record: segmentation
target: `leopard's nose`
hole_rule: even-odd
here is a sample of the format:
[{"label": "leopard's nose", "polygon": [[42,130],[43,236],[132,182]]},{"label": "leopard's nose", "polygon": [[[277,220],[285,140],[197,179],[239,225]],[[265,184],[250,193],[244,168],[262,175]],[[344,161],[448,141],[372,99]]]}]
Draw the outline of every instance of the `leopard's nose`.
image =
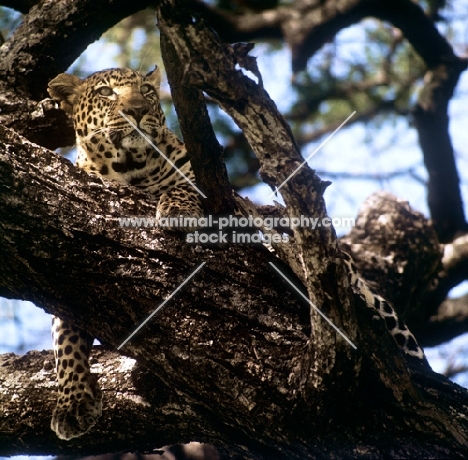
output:
[{"label": "leopard's nose", "polygon": [[145,114],[146,115],[149,111],[149,109],[146,105],[134,105],[131,107],[126,108],[121,111],[126,115],[133,117],[137,125],[138,125],[141,120]]}]

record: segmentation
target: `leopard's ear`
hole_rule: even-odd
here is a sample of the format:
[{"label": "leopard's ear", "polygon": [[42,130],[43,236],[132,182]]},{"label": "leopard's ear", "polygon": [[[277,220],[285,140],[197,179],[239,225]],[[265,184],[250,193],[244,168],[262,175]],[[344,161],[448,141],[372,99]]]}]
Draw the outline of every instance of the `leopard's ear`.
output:
[{"label": "leopard's ear", "polygon": [[73,110],[73,105],[77,100],[81,92],[81,86],[84,81],[73,75],[62,73],[49,82],[48,87],[48,91],[51,97],[59,102],[62,109],[71,114]]},{"label": "leopard's ear", "polygon": [[146,78],[152,83],[155,88],[159,91],[161,82],[161,74],[160,70],[156,65],[153,70],[146,74]]}]

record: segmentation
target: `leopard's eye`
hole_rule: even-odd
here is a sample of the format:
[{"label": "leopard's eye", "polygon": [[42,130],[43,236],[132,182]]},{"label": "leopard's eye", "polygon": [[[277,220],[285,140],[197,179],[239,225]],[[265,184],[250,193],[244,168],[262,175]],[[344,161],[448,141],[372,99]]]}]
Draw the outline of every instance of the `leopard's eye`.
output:
[{"label": "leopard's eye", "polygon": [[143,84],[142,86],[141,84],[140,90],[143,95],[148,94],[152,92],[154,92],[154,87],[148,84]]},{"label": "leopard's eye", "polygon": [[111,88],[107,86],[102,86],[98,88],[97,89],[96,91],[99,95],[104,96],[110,96],[114,93],[112,89],[113,88]]}]

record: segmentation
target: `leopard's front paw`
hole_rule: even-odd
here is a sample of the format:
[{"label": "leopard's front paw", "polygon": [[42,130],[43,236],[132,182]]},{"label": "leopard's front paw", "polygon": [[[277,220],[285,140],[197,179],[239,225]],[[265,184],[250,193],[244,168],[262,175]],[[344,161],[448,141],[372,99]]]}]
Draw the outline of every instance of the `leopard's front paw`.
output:
[{"label": "leopard's front paw", "polygon": [[203,216],[203,213],[200,201],[194,198],[182,200],[180,196],[176,195],[174,192],[170,194],[166,193],[161,196],[160,201],[157,208],[156,219],[160,227],[171,231],[188,232],[192,232],[200,228],[200,220]]},{"label": "leopard's front paw", "polygon": [[66,386],[59,391],[59,398],[56,406],[54,410],[51,422],[51,428],[57,435],[60,439],[67,440],[80,436],[87,432],[96,423],[102,412],[102,394],[94,374],[89,374],[81,381]]}]

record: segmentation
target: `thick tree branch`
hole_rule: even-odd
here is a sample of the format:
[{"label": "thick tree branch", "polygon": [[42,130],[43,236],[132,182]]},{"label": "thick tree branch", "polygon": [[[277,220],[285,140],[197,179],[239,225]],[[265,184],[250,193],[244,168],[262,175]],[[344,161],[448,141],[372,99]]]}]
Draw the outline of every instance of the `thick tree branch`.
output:
[{"label": "thick tree branch", "polygon": [[175,106],[184,140],[197,179],[197,183],[208,197],[204,202],[205,210],[211,214],[233,212],[235,204],[225,165],[222,160],[223,149],[218,142],[210,121],[203,93],[199,90],[183,84],[184,72],[186,64],[180,57],[163,32],[161,38],[161,51],[171,89],[173,100]]},{"label": "thick tree branch", "polygon": [[[109,451],[109,439],[112,439],[112,450],[132,451],[132,446],[140,452],[154,452],[164,439],[185,441],[202,437],[194,427],[204,425],[207,432],[217,433],[213,425],[218,422],[204,416],[203,420],[198,419],[196,406],[187,406],[182,395],[173,392],[167,393],[167,388],[153,375],[138,367],[133,360],[99,347],[93,351],[93,371],[99,374],[104,393],[105,411],[99,425],[100,436],[89,435],[66,443],[61,441],[49,430],[50,414],[55,401],[55,375],[53,371],[53,354],[49,352],[31,352],[19,358],[13,354],[0,355],[0,406],[2,410],[0,420],[0,455],[12,455],[19,452],[32,455],[51,454],[96,454]],[[346,441],[342,433],[330,448],[345,455],[366,457],[365,451],[370,448],[362,444],[359,453],[348,448],[342,450]],[[448,382],[436,377],[431,379],[420,374],[413,374],[428,387],[437,388],[442,395]],[[444,403],[451,406],[463,401],[463,391],[460,387],[449,399],[444,395]],[[442,458],[449,451],[435,447],[431,452],[431,458]],[[315,456],[311,450],[301,458],[322,458],[318,444]],[[233,452],[221,447],[220,452],[229,458]],[[412,449],[405,454],[410,456],[418,443],[412,437]],[[372,458],[376,458],[377,452],[371,448]],[[279,458],[273,451],[268,458]],[[256,458],[251,453],[248,458]]]},{"label": "thick tree branch", "polygon": [[[22,141],[2,127],[0,192],[1,238],[1,295],[31,300],[48,311],[70,319],[104,342],[117,347],[156,306],[182,282],[193,268],[204,260],[207,265],[177,299],[124,348],[155,372],[169,389],[179,392],[188,401],[194,401],[204,417],[213,418],[231,442],[247,445],[242,430],[256,433],[255,443],[273,445],[278,425],[290,426],[278,440],[281,444],[297,429],[294,414],[300,406],[297,393],[289,390],[309,335],[307,308],[299,305],[282,280],[274,277],[269,266],[254,247],[204,247],[187,245],[182,236],[161,233],[155,230],[132,230],[119,227],[116,216],[143,215],[152,216],[156,207],[141,194],[117,184],[104,189],[101,181],[73,168],[67,161]],[[205,437],[203,426],[191,425],[200,437]],[[243,420],[251,420],[242,429],[239,424]],[[280,337],[284,332],[285,338],[283,349]],[[262,442],[260,432],[267,436]],[[78,255],[70,260],[69,253]]]}]

